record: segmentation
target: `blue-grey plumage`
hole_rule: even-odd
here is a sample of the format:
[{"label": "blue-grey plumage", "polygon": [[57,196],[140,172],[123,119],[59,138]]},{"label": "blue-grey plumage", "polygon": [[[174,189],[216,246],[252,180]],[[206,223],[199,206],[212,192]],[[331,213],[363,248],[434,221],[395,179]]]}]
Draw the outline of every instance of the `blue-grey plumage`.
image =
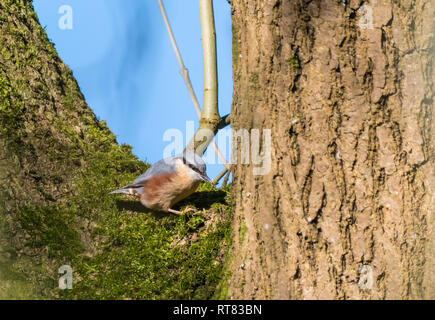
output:
[{"label": "blue-grey plumage", "polygon": [[186,152],[176,156],[163,159],[153,165],[131,183],[120,189],[111,192],[110,194],[121,193],[135,196],[140,199],[142,204],[151,209],[178,213],[180,212],[170,209],[173,205],[185,198],[194,192],[201,181],[210,181],[206,174],[206,166],[201,157],[191,152]]}]

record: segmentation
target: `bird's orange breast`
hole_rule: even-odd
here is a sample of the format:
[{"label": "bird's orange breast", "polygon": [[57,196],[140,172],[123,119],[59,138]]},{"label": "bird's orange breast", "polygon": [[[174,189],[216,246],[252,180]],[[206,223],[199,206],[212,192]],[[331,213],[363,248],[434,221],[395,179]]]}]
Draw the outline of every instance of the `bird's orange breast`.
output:
[{"label": "bird's orange breast", "polygon": [[188,172],[185,165],[181,163],[177,165],[178,172],[160,175],[150,178],[143,187],[143,192],[140,199],[143,204],[149,208],[157,210],[162,210],[166,211],[178,202],[189,196],[196,190],[200,183],[200,181],[194,179]]}]

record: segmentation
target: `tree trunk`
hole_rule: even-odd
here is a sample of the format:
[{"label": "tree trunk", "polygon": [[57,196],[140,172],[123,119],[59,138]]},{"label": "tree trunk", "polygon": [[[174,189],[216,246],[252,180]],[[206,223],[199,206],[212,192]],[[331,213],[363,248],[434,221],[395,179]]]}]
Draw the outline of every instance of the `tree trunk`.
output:
[{"label": "tree trunk", "polygon": [[253,164],[242,164],[240,156],[235,166],[233,195],[235,207],[233,227],[235,234],[230,263],[231,276],[228,283],[228,296],[237,299],[435,299],[435,219],[432,199],[434,192],[433,164],[434,44],[435,5],[432,0],[315,1],[289,0],[232,0],[234,81],[234,97],[232,115],[232,130],[271,129],[271,171],[265,175],[253,175]]},{"label": "tree trunk", "polygon": [[[82,229],[81,240],[88,253],[93,251],[94,242],[89,238],[90,228],[86,227],[94,217],[85,214],[81,217],[66,217],[63,209],[49,209],[38,216],[37,211],[63,205],[70,199],[78,194],[78,183],[87,171],[91,157],[103,152],[109,161],[116,161],[108,152],[111,148],[121,151],[114,136],[103,121],[99,122],[87,105],[70,69],[62,62],[38,21],[31,2],[24,0],[15,1],[1,0],[0,5],[0,298],[7,299],[33,298],[43,296],[41,290],[57,288],[53,283],[41,283],[42,277],[56,279],[60,263],[47,258],[47,247],[59,246],[59,252],[75,242],[75,228]],[[135,165],[139,161],[126,149],[125,156]],[[71,261],[70,257],[60,254],[62,262]],[[24,212],[31,206],[35,212],[26,216]]]}]

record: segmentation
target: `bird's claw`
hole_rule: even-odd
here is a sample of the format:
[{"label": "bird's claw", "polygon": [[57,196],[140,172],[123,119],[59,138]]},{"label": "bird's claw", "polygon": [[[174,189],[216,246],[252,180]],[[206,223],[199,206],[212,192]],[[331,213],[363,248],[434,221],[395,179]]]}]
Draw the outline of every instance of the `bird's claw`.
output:
[{"label": "bird's claw", "polygon": [[185,208],[181,211],[179,211],[172,209],[168,209],[168,212],[173,213],[179,215],[185,214],[189,212],[194,212],[195,210],[195,208],[189,206]]},{"label": "bird's claw", "polygon": [[182,210],[183,215],[184,214],[185,214],[189,212],[194,212],[195,210],[196,209],[190,206],[188,206],[186,207]]},{"label": "bird's claw", "polygon": [[167,211],[174,214],[179,215],[183,214],[182,213],[182,212],[176,210],[170,209],[167,210]]}]

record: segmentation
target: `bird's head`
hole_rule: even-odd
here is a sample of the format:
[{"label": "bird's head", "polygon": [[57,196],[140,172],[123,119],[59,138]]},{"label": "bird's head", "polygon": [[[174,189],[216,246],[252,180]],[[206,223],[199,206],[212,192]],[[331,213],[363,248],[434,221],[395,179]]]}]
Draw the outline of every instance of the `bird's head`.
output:
[{"label": "bird's head", "polygon": [[175,157],[178,161],[182,161],[183,164],[188,167],[189,173],[189,174],[197,179],[197,180],[201,180],[209,182],[210,180],[206,173],[206,165],[202,158],[198,155],[192,152],[184,152],[184,153],[180,155]]}]

